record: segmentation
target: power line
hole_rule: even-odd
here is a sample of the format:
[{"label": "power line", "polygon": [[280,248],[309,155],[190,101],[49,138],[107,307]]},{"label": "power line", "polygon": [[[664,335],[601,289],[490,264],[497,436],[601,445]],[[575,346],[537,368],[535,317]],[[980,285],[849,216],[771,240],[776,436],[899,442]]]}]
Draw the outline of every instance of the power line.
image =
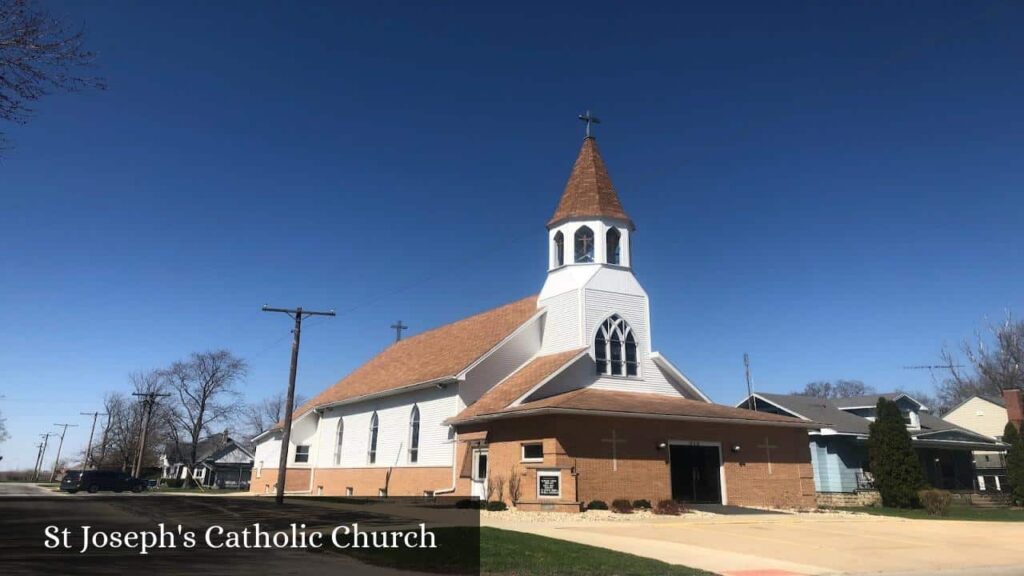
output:
[{"label": "power line", "polygon": [[283,504],[291,428],[293,418],[295,379],[296,379],[302,320],[314,316],[333,317],[337,314],[333,310],[324,312],[303,310],[302,306],[294,309],[274,308],[264,305],[261,311],[268,312],[285,313],[294,319],[293,338],[289,379],[285,409],[285,417],[281,447],[275,500],[278,505]]}]

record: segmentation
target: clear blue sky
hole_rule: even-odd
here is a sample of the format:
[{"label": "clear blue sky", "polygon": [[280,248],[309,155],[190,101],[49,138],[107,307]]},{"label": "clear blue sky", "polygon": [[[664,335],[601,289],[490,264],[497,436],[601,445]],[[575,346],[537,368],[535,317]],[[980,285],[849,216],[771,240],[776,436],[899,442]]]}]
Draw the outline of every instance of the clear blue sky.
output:
[{"label": "clear blue sky", "polygon": [[57,422],[77,422],[67,442],[84,445],[89,421],[77,413],[100,408],[104,391],[127,388],[127,373],[163,365],[194,351],[225,346],[252,363],[245,394],[253,400],[283,388],[287,380],[289,320],[258,311],[261,304],[338,309],[338,319],[310,322],[303,341],[298,390],[312,395],[391,342],[390,324],[401,317],[415,332],[539,291],[545,272],[545,223],[557,201],[583,136],[576,115],[588,107],[604,120],[595,133],[625,207],[636,222],[635,271],[651,296],[655,345],[718,402],[735,402],[744,392],[742,354],[750,352],[758,388],[785,392],[817,379],[858,378],[879,388],[930,388],[929,373],[901,370],[903,365],[935,362],[943,345],[956,343],[1008,309],[1024,310],[1021,217],[1024,212],[1023,7],[1009,3],[755,3],[724,6],[562,4],[542,9],[506,3],[323,5],[215,3],[46,2],[74,22],[83,22],[110,87],[107,92],[48,98],[30,125],[4,128],[15,146],[0,163],[0,392],[12,439],[0,447],[3,469],[33,465],[36,437]]}]

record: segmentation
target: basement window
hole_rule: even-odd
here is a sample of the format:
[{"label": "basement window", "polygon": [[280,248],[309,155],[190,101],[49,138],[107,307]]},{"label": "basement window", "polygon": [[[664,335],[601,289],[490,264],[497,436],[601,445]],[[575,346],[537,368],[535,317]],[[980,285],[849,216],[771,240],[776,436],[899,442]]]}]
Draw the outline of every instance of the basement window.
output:
[{"label": "basement window", "polygon": [[542,443],[522,444],[522,455],[521,460],[524,462],[542,462],[544,454]]}]

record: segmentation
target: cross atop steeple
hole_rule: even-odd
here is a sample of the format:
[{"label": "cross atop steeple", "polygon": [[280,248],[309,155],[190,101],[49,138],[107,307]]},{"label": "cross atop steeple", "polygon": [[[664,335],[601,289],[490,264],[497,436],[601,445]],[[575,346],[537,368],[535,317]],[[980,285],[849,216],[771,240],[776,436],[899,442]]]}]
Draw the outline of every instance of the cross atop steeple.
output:
[{"label": "cross atop steeple", "polygon": [[400,319],[396,324],[391,325],[391,328],[396,331],[396,337],[395,341],[398,342],[401,340],[402,335],[402,331],[408,329],[408,326],[404,325]]},{"label": "cross atop steeple", "polygon": [[586,123],[585,137],[590,139],[591,135],[591,124],[600,124],[600,120],[597,117],[593,116],[588,109],[583,115],[579,115],[578,119]]}]

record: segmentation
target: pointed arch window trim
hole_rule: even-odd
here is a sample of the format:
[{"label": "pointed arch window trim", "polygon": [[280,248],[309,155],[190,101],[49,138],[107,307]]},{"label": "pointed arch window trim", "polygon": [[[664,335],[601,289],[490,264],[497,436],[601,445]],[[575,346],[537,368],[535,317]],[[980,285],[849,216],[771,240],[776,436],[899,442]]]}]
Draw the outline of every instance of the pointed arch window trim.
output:
[{"label": "pointed arch window trim", "polygon": [[376,461],[379,427],[379,419],[378,414],[375,410],[370,418],[369,434],[368,457],[368,463],[373,465]]},{"label": "pointed arch window trim", "polygon": [[335,443],[335,447],[333,457],[333,462],[335,466],[340,466],[342,459],[342,451],[344,431],[344,422],[343,418],[339,417],[336,430]]},{"label": "pointed arch window trim", "polygon": [[553,248],[555,252],[554,259],[554,267],[559,267],[564,266],[565,262],[564,239],[564,235],[562,231],[557,231],[553,238]]},{"label": "pointed arch window trim", "polygon": [[609,317],[598,327],[594,340],[594,353],[597,375],[635,378],[639,378],[639,363],[637,342],[634,334],[628,323],[617,313]]},{"label": "pointed arch window trim", "polygon": [[420,432],[420,411],[417,404],[414,404],[410,415],[408,461],[413,464],[418,463]]},{"label": "pointed arch window trim", "polygon": [[622,234],[616,227],[609,227],[606,233],[606,260],[608,264],[617,265],[621,265],[621,246]]},{"label": "pointed arch window trim", "polygon": [[595,236],[593,231],[589,226],[583,225],[578,228],[574,234],[574,263],[589,263],[594,262],[595,256]]}]

